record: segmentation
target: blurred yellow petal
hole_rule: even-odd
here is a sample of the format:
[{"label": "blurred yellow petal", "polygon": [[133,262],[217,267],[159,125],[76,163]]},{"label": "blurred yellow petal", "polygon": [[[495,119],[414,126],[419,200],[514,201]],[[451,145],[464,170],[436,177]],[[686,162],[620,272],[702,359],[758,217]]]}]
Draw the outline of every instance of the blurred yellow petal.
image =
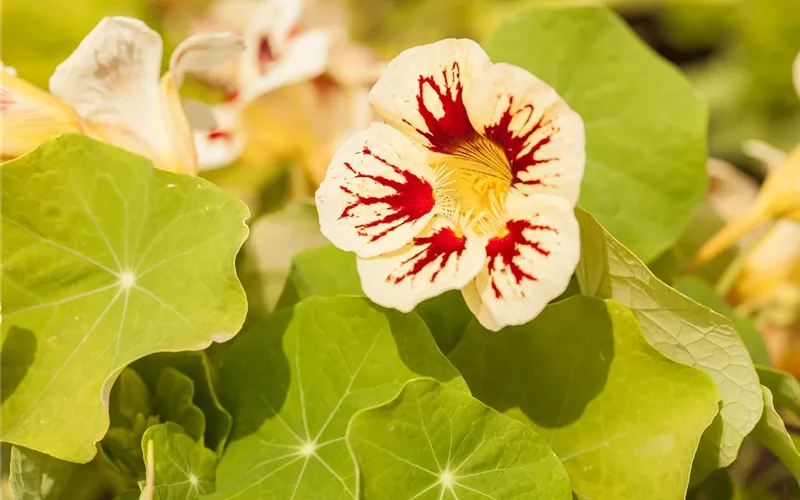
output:
[{"label": "blurred yellow petal", "polygon": [[43,90],[15,76],[4,68],[0,73],[0,111],[2,115],[0,122],[0,155],[4,158],[13,158],[36,148],[42,142],[52,137],[67,133],[80,133],[84,128],[79,117],[72,108]]},{"label": "blurred yellow petal", "polygon": [[197,175],[197,158],[192,131],[188,118],[184,110],[180,96],[173,80],[172,74],[168,72],[162,78],[160,83],[162,120],[169,133],[170,146],[160,156],[159,168],[174,172],[193,175]]},{"label": "blurred yellow petal", "polygon": [[773,296],[777,288],[784,283],[791,280],[800,270],[800,223],[788,220],[781,220],[776,223],[754,247],[749,253],[739,276],[733,288],[733,298],[736,303],[745,303],[752,307],[758,308]]}]

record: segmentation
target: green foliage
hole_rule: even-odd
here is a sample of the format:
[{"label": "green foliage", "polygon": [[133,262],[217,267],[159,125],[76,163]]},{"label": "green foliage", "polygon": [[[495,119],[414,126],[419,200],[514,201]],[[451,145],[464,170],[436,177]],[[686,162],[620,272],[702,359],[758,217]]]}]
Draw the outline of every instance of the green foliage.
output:
[{"label": "green foliage", "polygon": [[356,490],[356,472],[343,438],[349,419],[358,410],[381,403],[392,397],[406,381],[421,376],[431,376],[458,390],[465,390],[465,383],[436,347],[424,323],[417,317],[384,310],[359,297],[309,297],[290,309],[282,309],[238,337],[221,362],[220,384],[223,396],[235,419],[232,442],[222,459],[218,472],[217,489],[212,498],[220,500],[243,496],[254,499],[306,497],[316,493],[318,498],[352,498]]},{"label": "green foliage", "polygon": [[173,423],[166,423],[150,427],[145,433],[142,439],[142,454],[146,455],[147,443],[152,440],[154,444],[154,500],[196,500],[200,495],[213,491],[217,458],[216,454],[188,435],[181,426]]},{"label": "green foliage", "polygon": [[42,451],[59,458],[86,462],[95,455],[95,445],[109,425],[102,393],[107,395],[116,376],[129,362],[153,352],[201,349],[236,333],[243,321],[246,306],[244,293],[234,272],[233,259],[248,232],[243,223],[248,211],[242,203],[205,181],[154,169],[145,159],[80,136],[67,136],[45,143],[34,152],[2,166],[2,283],[4,294],[3,355],[25,362],[3,370],[2,433],[5,441]]},{"label": "green foliage", "polygon": [[485,48],[493,60],[515,64],[530,71],[553,87],[581,116],[586,126],[587,160],[585,177],[582,184],[580,205],[594,215],[610,232],[644,261],[650,262],[677,241],[700,202],[706,188],[706,110],[687,82],[671,65],[660,59],[639,40],[627,26],[610,11],[594,6],[566,7],[549,6],[534,9],[501,24],[486,40]]},{"label": "green foliage", "polygon": [[719,395],[710,377],[698,370],[670,360],[649,344],[632,312],[617,301],[576,296],[550,306],[531,323],[492,334],[474,321],[450,358],[465,378],[474,395],[490,406],[528,424],[546,439],[569,472],[573,489],[580,497],[609,499],[620,498],[683,499],[688,485],[692,457],[704,431],[716,416]]},{"label": "green foliage", "polygon": [[20,447],[14,446],[11,451],[10,464],[10,487],[14,500],[68,500],[90,498],[94,498],[105,491],[96,468],[88,466],[58,460],[48,455]]},{"label": "green foliage", "polygon": [[761,419],[753,431],[752,436],[760,442],[771,451],[789,468],[796,480],[800,483],[800,453],[787,430],[783,421],[775,409],[772,394],[767,388],[762,386],[764,397],[765,408]]},{"label": "green foliage", "polygon": [[379,499],[407,498],[434,499],[461,499],[498,498],[565,500],[572,498],[566,472],[543,438],[524,425],[490,409],[463,392],[448,388],[431,379],[417,379],[408,382],[397,397],[381,406],[363,411],[354,416],[347,430],[347,439],[356,458],[361,476],[361,489],[363,497]]},{"label": "green foliage", "polygon": [[729,465],[736,457],[743,438],[752,430],[761,416],[763,409],[763,398],[755,369],[746,347],[728,319],[693,301],[658,280],[639,259],[612,237],[586,212],[578,211],[582,240],[582,262],[576,272],[584,294],[617,300],[632,310],[647,340],[671,359],[704,370],[716,382],[721,398],[721,410],[703,437],[694,466],[695,478],[702,479],[715,469]]}]

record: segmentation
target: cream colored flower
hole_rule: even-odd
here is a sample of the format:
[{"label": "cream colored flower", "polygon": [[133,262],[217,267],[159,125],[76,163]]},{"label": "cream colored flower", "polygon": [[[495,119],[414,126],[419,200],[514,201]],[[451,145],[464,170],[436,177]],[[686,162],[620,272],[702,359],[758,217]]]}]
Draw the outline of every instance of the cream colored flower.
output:
[{"label": "cream colored flower", "polygon": [[51,93],[73,107],[106,141],[152,159],[159,168],[177,172],[193,174],[197,172],[197,160],[192,137],[192,130],[178,92],[186,73],[205,70],[224,61],[242,50],[242,40],[231,34],[202,34],[191,37],[180,44],[170,58],[169,71],[159,79],[162,56],[162,42],[160,36],[141,21],[122,17],[104,18],[82,42],[69,58],[57,68],[50,81]]},{"label": "cream colored flower", "polygon": [[493,62],[474,41],[451,39],[407,50],[392,61],[370,93],[371,103],[386,123],[375,123],[349,140],[334,157],[316,197],[322,233],[338,247],[356,253],[363,289],[375,303],[408,312],[422,301],[448,290],[460,289],[469,307],[484,326],[492,330],[528,322],[565,289],[579,259],[579,228],[573,212],[585,164],[583,121],[552,88],[519,67]]}]

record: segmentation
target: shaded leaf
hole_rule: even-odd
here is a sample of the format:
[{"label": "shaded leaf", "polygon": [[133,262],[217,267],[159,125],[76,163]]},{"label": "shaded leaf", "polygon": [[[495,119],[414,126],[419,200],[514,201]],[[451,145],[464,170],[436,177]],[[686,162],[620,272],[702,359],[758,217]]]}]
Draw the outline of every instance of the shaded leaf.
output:
[{"label": "shaded leaf", "polygon": [[2,405],[2,439],[68,460],[87,461],[95,455],[95,444],[108,428],[107,397],[115,378],[127,364],[154,351],[201,350],[214,341],[227,340],[239,330],[246,312],[246,299],[234,271],[234,257],[247,235],[245,205],[204,180],[154,169],[148,160],[75,134],[54,139],[29,154],[2,165],[2,285],[4,293],[3,343],[17,330],[35,338],[32,363]]},{"label": "shaded leaf", "polygon": [[584,296],[575,296],[548,307],[529,324],[491,333],[474,321],[450,358],[462,374],[476,397],[493,408],[526,423],[544,437],[565,466],[578,498],[609,499],[682,499],[686,494],[693,457],[702,434],[717,414],[718,393],[711,379],[701,371],[670,360],[647,342],[632,311],[614,300],[605,302]]},{"label": "shaded leaf", "polygon": [[10,470],[10,487],[14,500],[55,500],[92,499],[101,497],[106,487],[93,464],[77,464],[63,461],[42,453],[15,446],[11,449]]},{"label": "shaded leaf", "polygon": [[790,410],[800,417],[800,384],[796,378],[791,374],[771,367],[761,366],[756,366],[761,384],[770,390],[776,404]]},{"label": "shaded leaf", "polygon": [[761,419],[750,435],[768,448],[792,473],[800,484],[800,454],[793,441],[792,437],[786,429],[784,422],[774,407],[772,393],[766,387],[762,387],[764,398],[764,412]]},{"label": "shaded leaf", "polygon": [[424,500],[497,498],[567,500],[571,498],[569,479],[563,467],[545,440],[526,426],[487,407],[467,394],[443,386],[434,380],[417,379],[408,382],[396,398],[378,407],[362,411],[354,416],[348,428],[347,439],[357,460],[363,498],[380,499],[411,498]]},{"label": "shaded leaf", "polygon": [[[576,213],[581,226],[582,241],[587,241],[590,236],[595,244],[582,244],[582,259],[604,265],[578,266],[577,275],[584,293],[591,293],[598,281],[605,284],[596,294],[601,298],[613,298],[632,310],[646,338],[652,345],[675,361],[701,369],[711,376],[717,385],[723,403],[718,416],[703,436],[693,472],[693,480],[701,480],[715,469],[729,465],[736,457],[742,441],[760,419],[763,408],[763,400],[757,375],[746,346],[728,319],[695,302],[658,280],[639,259],[601,228],[592,216],[579,209]],[[598,231],[603,231],[604,237],[600,240],[596,238]]]},{"label": "shaded leaf", "polygon": [[361,297],[310,297],[291,309],[282,309],[240,336],[222,360],[220,385],[234,418],[232,441],[222,459],[217,472],[217,490],[211,498],[218,500],[234,498],[262,499],[297,498],[354,498],[356,488],[354,464],[343,439],[349,418],[358,410],[384,402],[394,396],[406,381],[421,376],[431,376],[459,390],[467,390],[463,380],[436,347],[425,325],[416,315],[383,310]]}]

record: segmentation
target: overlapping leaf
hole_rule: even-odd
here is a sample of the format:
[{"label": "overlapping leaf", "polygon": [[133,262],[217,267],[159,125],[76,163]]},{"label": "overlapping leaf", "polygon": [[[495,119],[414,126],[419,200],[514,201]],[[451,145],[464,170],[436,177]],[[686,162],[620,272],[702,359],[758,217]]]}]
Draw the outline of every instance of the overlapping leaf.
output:
[{"label": "overlapping leaf", "polygon": [[213,491],[217,459],[216,454],[186,434],[182,427],[173,423],[166,423],[150,427],[145,433],[142,439],[142,450],[145,457],[148,441],[153,440],[154,487],[153,500],[194,500],[202,494]]},{"label": "overlapping leaf", "polygon": [[100,471],[92,464],[77,464],[63,461],[42,453],[15,446],[11,450],[9,479],[11,492],[14,500],[60,500],[89,499],[96,498],[104,493],[104,487]]},{"label": "overlapping leaf", "polygon": [[395,399],[381,406],[363,411],[354,416],[348,428],[347,439],[358,462],[362,497],[372,499],[388,499],[404,498],[425,500],[448,499],[472,499],[567,500],[572,498],[566,471],[544,439],[526,426],[489,408],[465,393],[448,388],[431,379],[417,379],[409,382]]},{"label": "overlapping leaf", "polygon": [[728,319],[695,302],[658,280],[638,258],[602,229],[591,216],[582,211],[578,211],[582,237],[582,259],[591,264],[579,264],[577,275],[584,293],[617,300],[632,310],[647,340],[655,347],[672,359],[705,371],[716,382],[721,398],[721,409],[713,424],[705,433],[695,463],[694,477],[701,479],[713,470],[730,464],[736,457],[743,439],[755,426],[763,412],[763,398],[757,374],[746,347]]},{"label": "overlapping leaf", "polygon": [[262,499],[301,498],[354,498],[356,487],[354,464],[345,444],[345,430],[350,417],[358,410],[384,402],[393,397],[406,381],[421,376],[430,376],[458,390],[465,390],[466,386],[458,373],[439,351],[423,322],[418,317],[384,310],[359,297],[310,297],[291,308],[281,309],[239,337],[223,359],[220,373],[221,393],[235,418],[232,440],[222,459],[217,472],[217,491],[208,498],[223,500],[235,498]]},{"label": "overlapping leaf", "polygon": [[234,271],[234,257],[247,234],[244,204],[205,181],[154,169],[148,160],[79,136],[66,136],[46,143],[30,154],[2,166],[2,284],[4,293],[3,356],[20,360],[10,371],[3,365],[2,439],[72,461],[87,461],[95,455],[95,444],[108,428],[107,397],[115,377],[129,362],[153,352],[202,349],[214,340],[224,340],[235,334],[245,318],[245,297]]},{"label": "overlapping leaf", "polygon": [[587,165],[579,203],[596,216],[608,230],[646,262],[658,256],[675,242],[686,226],[706,190],[706,108],[685,79],[665,61],[661,60],[611,11],[595,6],[548,6],[537,8],[503,23],[491,34],[484,45],[492,59],[521,66],[553,86],[585,122],[587,142]]},{"label": "overlapping leaf", "polygon": [[474,395],[489,406],[527,423],[545,438],[569,472],[573,489],[580,499],[611,500],[645,498],[652,500],[677,500],[685,497],[693,458],[702,434],[718,412],[718,394],[712,380],[699,370],[672,361],[652,347],[644,337],[631,311],[616,301],[603,302],[594,298],[575,296],[549,306],[530,324],[491,334],[474,321],[449,357],[466,379]]}]

